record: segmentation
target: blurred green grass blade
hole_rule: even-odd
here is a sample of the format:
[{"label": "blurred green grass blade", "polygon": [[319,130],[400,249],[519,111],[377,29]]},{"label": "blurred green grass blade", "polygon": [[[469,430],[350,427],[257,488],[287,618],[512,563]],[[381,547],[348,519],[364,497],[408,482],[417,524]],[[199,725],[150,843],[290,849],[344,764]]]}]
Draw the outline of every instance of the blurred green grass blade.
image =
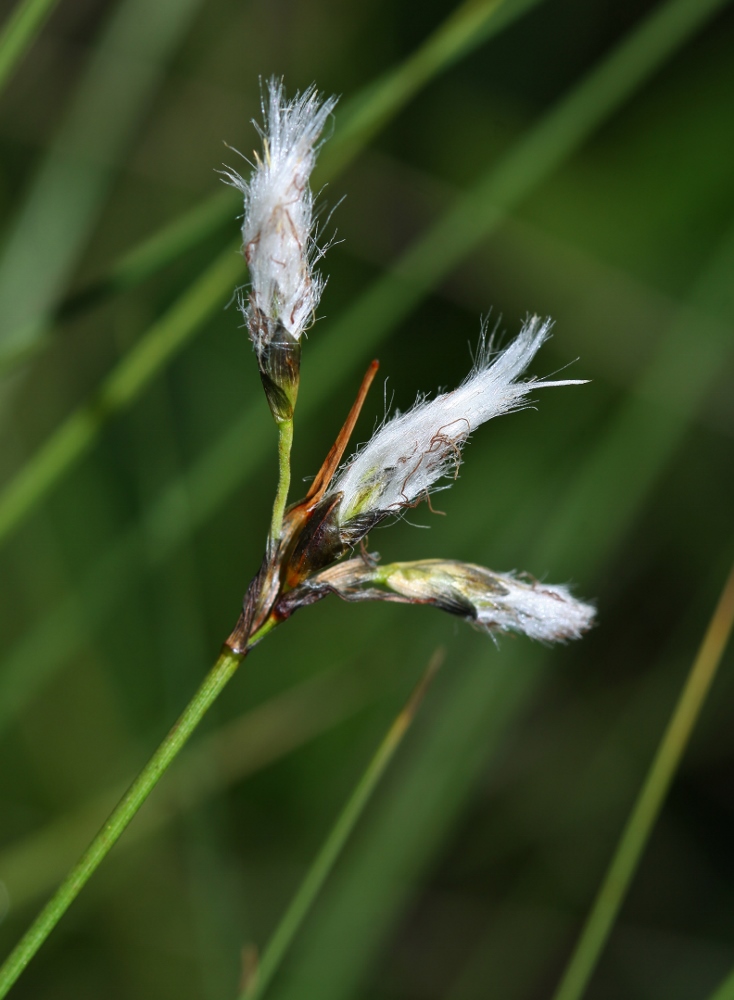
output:
[{"label": "blurred green grass blade", "polygon": [[711,994],[708,1000],[734,1000],[734,968],[719,986],[713,994]]},{"label": "blurred green grass blade", "polygon": [[670,0],[657,8],[532,129],[482,182],[459,201],[415,248],[403,257],[396,269],[396,277],[411,282],[414,298],[424,293],[448,272],[514,208],[584,142],[596,128],[651,76],[696,30],[701,28],[729,0]]},{"label": "blurred green grass blade", "polygon": [[[723,240],[708,268],[689,293],[690,307],[682,307],[672,327],[657,346],[654,355],[580,469],[564,503],[557,506],[539,553],[539,566],[560,566],[562,574],[586,577],[594,564],[607,558],[617,546],[680,443],[684,433],[733,348],[730,325],[734,317],[734,301],[727,299],[734,264],[734,226]],[[578,538],[588,539],[601,520],[606,527],[597,547],[575,544]],[[621,481],[626,485],[622,492],[617,487]]]},{"label": "blurred green grass blade", "polygon": [[50,310],[63,291],[92,230],[106,194],[112,174],[163,75],[163,68],[194,14],[200,0],[163,0],[151,6],[146,0],[122,0],[116,5],[96,46],[69,109],[29,191],[10,227],[0,259],[0,299],[3,303],[3,347],[22,350],[40,334]]},{"label": "blurred green grass blade", "polygon": [[[384,126],[430,81],[540,1],[539,0],[465,0],[408,59],[357,95],[336,115],[337,127],[334,137],[323,149],[318,170],[319,182],[334,178]],[[7,343],[0,348],[0,375],[29,359],[52,339],[54,323],[66,320],[110,294],[134,287],[233,220],[241,200],[231,189],[225,189],[194,208],[126,254],[105,274],[91,285],[64,300],[53,313],[40,311],[30,323],[7,336]],[[7,320],[7,329],[12,329],[15,324],[12,314]],[[504,7],[500,16],[493,16],[498,7]]]},{"label": "blurred green grass blade", "polygon": [[[495,170],[476,186],[400,259],[393,274],[385,276],[357,307],[360,321],[358,330],[350,322],[339,324],[329,341],[335,348],[326,353],[323,339],[313,353],[315,360],[327,355],[319,369],[336,383],[353,362],[352,342],[368,350],[418,302],[472,248],[496,228],[502,218],[588,137],[590,133],[686,39],[689,33],[702,24],[726,0],[672,0],[654,13],[529,133]],[[0,542],[97,437],[102,422],[97,415],[99,407],[86,407],[72,415],[55,436],[32,458],[0,496]],[[167,355],[156,350],[157,368],[167,361],[186,338],[169,339],[172,349]],[[122,361],[123,376],[114,371],[105,385],[114,384],[120,376],[129,382],[128,369],[135,371],[139,365]],[[205,273],[199,284],[217,281],[219,275]],[[124,403],[135,397],[144,381],[125,396]],[[350,331],[338,340],[340,325]],[[226,254],[213,267],[213,271],[222,267]],[[135,350],[146,351],[144,338]],[[146,371],[145,382],[154,374],[151,367]],[[221,300],[214,295],[211,307]]]},{"label": "blurred green grass blade", "polygon": [[325,149],[322,170],[328,178],[348,165],[370,139],[405,107],[410,100],[434,78],[538,4],[541,0],[465,0],[426,40],[416,52],[397,67],[375,81],[348,103],[336,120],[341,141]]},{"label": "blurred green grass blade", "polygon": [[[441,233],[451,229],[446,218],[458,216],[459,225],[474,204],[476,219],[484,219],[484,235],[490,235],[511,203],[499,205],[491,195],[506,186],[513,163],[527,179],[532,172],[522,164],[539,155],[550,171],[556,164],[556,157],[539,152],[537,136],[549,133],[548,120],[566,122],[568,103],[575,100],[573,94],[549,114],[498,167],[492,167],[479,183],[397,262],[394,273],[383,276],[314,344],[303,365],[321,376],[311,392],[301,395],[299,419],[319,409],[328,393],[344,381],[360,361],[367,357],[454,262],[443,257]],[[269,448],[265,415],[259,401],[248,407],[187,475],[185,482],[175,481],[147,516],[151,522],[146,534],[159,537],[162,557],[181,543],[195,526],[203,523],[246,477]],[[10,704],[21,705],[37,685],[36,657],[28,657],[19,649],[20,655],[11,654],[12,669],[2,692]],[[594,564],[593,545],[605,546],[598,518],[586,528],[584,557],[577,545],[568,548]],[[621,73],[628,61],[618,57],[619,50],[581,86],[593,92],[597,72],[603,81],[608,80],[610,62]],[[548,540],[537,565],[550,566],[547,546],[559,547],[561,526],[556,525],[547,531]],[[613,468],[625,468],[630,454],[615,447]],[[656,66],[670,49],[643,47]],[[457,230],[467,237],[466,251],[480,236],[475,226]],[[175,501],[183,488],[189,495],[190,503],[182,506]],[[630,92],[622,78],[614,89],[623,97]],[[51,615],[42,624],[40,634],[52,634]],[[50,655],[43,669],[51,671],[51,659],[58,666],[64,660]],[[632,476],[625,475],[617,481],[634,490]],[[569,509],[578,503],[575,485],[568,498]],[[634,37],[621,45],[621,51],[635,50]],[[612,109],[606,101],[600,108],[600,122]],[[631,518],[642,495],[626,505]],[[115,577],[112,586],[124,587],[125,577]],[[701,349],[706,355],[711,346],[701,337]],[[0,524],[6,501],[0,495]],[[647,21],[639,31],[644,39],[648,34]],[[559,146],[550,135],[549,144],[554,152]],[[641,71],[637,60],[632,60],[639,80]],[[610,430],[611,439],[618,440],[620,431]],[[431,281],[425,281],[425,269],[431,271]],[[632,441],[643,441],[636,429]],[[15,515],[18,521],[25,512],[20,508]],[[460,250],[454,235],[454,255]],[[54,481],[50,478],[40,485],[47,487]],[[709,279],[718,287],[719,277]],[[678,9],[681,0],[669,6]],[[578,135],[579,143],[587,132]]]},{"label": "blurred green grass blade", "polygon": [[0,495],[0,541],[7,537],[35,505],[93,444],[107,420],[133,401],[146,385],[209,317],[213,309],[225,303],[242,274],[243,265],[240,257],[228,249],[204,273],[130,351],[104,381],[93,398],[71,414],[45,444],[30,459]]},{"label": "blurred green grass blade", "polygon": [[168,263],[218,230],[225,219],[230,223],[237,210],[238,200],[230,189],[224,189],[209,200],[186,214],[120,258],[104,276],[63,300],[53,314],[38,324],[35,336],[31,339],[24,336],[11,337],[9,345],[0,348],[0,377],[10,372],[18,365],[29,360],[54,339],[54,325],[71,319],[110,296],[133,288]]},{"label": "blurred green grass blade", "polygon": [[[183,811],[194,809],[197,805],[305,744],[358,711],[371,697],[370,687],[353,673],[326,670],[279,695],[205,736],[183,753],[172,774],[172,781],[163,783],[122,839],[117,850],[124,851],[157,832]],[[14,912],[52,890],[97,830],[102,816],[107,815],[130,782],[106,790],[86,804],[0,852],[0,878],[6,887]]]},{"label": "blurred green grass blade", "polygon": [[[587,871],[608,840],[609,816],[618,815],[623,820],[638,792],[645,762],[651,759],[682,685],[676,676],[680,650],[691,644],[690,619],[700,620],[697,595],[692,594],[691,606],[670,631],[662,654],[633,688],[608,731],[597,722],[609,717],[610,690],[602,685],[589,700],[589,690],[580,693],[543,734],[534,734],[550,751],[541,764],[550,780],[535,782],[531,774],[539,762],[532,750],[514,775],[513,790],[506,787],[485,841],[486,860],[499,872],[521,852],[533,860],[524,864],[509,893],[503,894],[502,921],[490,919],[487,932],[446,1000],[478,1000],[486,995],[488,982],[503,1000],[525,1000],[528,996],[548,995],[548,975],[558,977],[558,956],[566,953],[579,925],[567,908],[536,909],[536,888],[567,852],[569,844],[586,845],[583,863]],[[574,739],[572,751],[566,736],[578,726],[582,728],[592,719],[593,734],[586,743]],[[584,760],[572,783],[561,760],[567,762],[569,753]],[[580,884],[567,869],[563,878],[565,890],[579,889]],[[720,587],[721,568],[714,579],[702,581],[702,590]],[[657,995],[668,995],[662,983]],[[517,954],[523,954],[526,960],[518,964]],[[604,865],[601,856],[595,868]]]},{"label": "blurred green grass blade", "polygon": [[8,17],[0,36],[0,91],[1,91],[28,49],[33,43],[59,0],[20,0]]},{"label": "blurred green grass blade", "polygon": [[359,977],[373,959],[379,939],[390,932],[396,916],[428,860],[451,830],[462,804],[514,713],[538,678],[537,665],[544,653],[526,644],[504,648],[499,656],[489,641],[479,656],[449,665],[438,679],[431,711],[425,710],[414,732],[409,754],[404,755],[389,787],[367,821],[357,849],[353,850],[326,890],[293,955],[270,994],[276,1000],[318,996],[320,1000],[343,1000],[354,995]]},{"label": "blurred green grass blade", "polygon": [[404,707],[394,721],[341,812],[264,951],[249,984],[245,985],[240,1000],[255,1000],[263,996],[327,879],[332,871],[381,779],[399,747],[421,704],[430,683],[445,657],[444,651],[439,649],[433,656],[427,668]]},{"label": "blurred green grass blade", "polygon": [[[384,819],[384,827],[364,838],[360,851],[326,908],[321,907],[318,918],[284,988],[274,994],[281,1000],[296,998],[317,987],[321,1000],[342,1000],[355,994],[364,971],[373,960],[378,947],[407,896],[406,883],[410,883],[421,866],[420,854],[424,849],[424,860],[436,850],[452,817],[461,805],[461,795],[451,803],[444,801],[436,805],[430,818],[426,816],[434,773],[434,758],[426,756],[422,768],[418,765],[401,786],[399,795],[409,795],[414,786],[420,782],[425,801],[404,815],[397,806]],[[454,751],[464,735],[467,721],[485,696],[480,684],[467,698],[467,710],[456,717],[453,725]],[[506,728],[525,700],[524,692],[517,691],[510,710],[500,719],[489,716],[496,703],[485,700],[487,732],[494,723],[501,730]],[[599,571],[604,550],[604,524],[598,523],[593,537],[577,538],[576,545],[589,545],[597,550],[593,559],[595,571]],[[489,755],[489,749],[480,743],[473,752],[484,761]],[[632,477],[624,475],[617,487],[623,491]],[[503,650],[503,665],[513,658],[514,651]],[[366,894],[369,901],[369,911],[360,903]],[[515,664],[515,678],[523,668]],[[539,657],[538,651],[534,650],[528,656]],[[634,437],[629,446],[634,451]]]},{"label": "blurred green grass blade", "polygon": [[720,664],[734,625],[734,566],[731,571],[697,655],[641,790],[622,834],[610,865],[553,1000],[580,1000],[586,989],[622,904],[688,743],[692,731]]}]

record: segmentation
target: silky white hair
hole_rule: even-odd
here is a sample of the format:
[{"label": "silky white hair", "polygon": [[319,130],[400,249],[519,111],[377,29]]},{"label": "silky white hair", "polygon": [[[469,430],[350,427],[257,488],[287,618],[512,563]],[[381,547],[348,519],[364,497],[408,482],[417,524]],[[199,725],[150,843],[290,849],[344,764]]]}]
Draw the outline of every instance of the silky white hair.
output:
[{"label": "silky white hair", "polygon": [[446,559],[430,559],[386,564],[355,558],[328,568],[312,579],[310,586],[326,587],[348,600],[398,600],[418,604],[430,604],[463,618],[476,628],[494,635],[501,633],[518,633],[543,642],[563,642],[581,637],[594,623],[596,612],[594,606],[576,599],[567,586],[549,584],[511,573],[496,572],[479,565]]},{"label": "silky white hair", "polygon": [[546,381],[533,378],[520,382],[516,381],[549,335],[551,322],[535,316],[526,322],[517,338],[500,353],[493,355],[489,344],[481,351],[470,374],[458,388],[429,401],[420,400],[408,411],[388,419],[368,442],[351,457],[330,487],[330,494],[342,493],[340,523],[377,511],[399,511],[430,493],[439,479],[457,471],[461,457],[461,449],[472,432],[488,419],[524,407],[529,393],[536,389],[562,385],[583,384],[585,380]]},{"label": "silky white hair", "polygon": [[514,573],[499,573],[477,565],[447,560],[427,560],[395,564],[375,568],[374,575],[387,587],[410,600],[431,602],[464,617],[477,627],[493,633],[512,632],[523,634],[540,641],[554,642],[580,638],[592,625],[596,614],[594,607],[575,598],[567,587],[518,578]]},{"label": "silky white hair", "polygon": [[314,232],[313,196],[309,186],[310,176],[315,165],[319,138],[337,100],[334,96],[322,101],[313,85],[289,101],[285,98],[282,81],[270,79],[262,99],[263,127],[256,126],[262,138],[262,155],[255,154],[255,162],[250,180],[246,181],[233,169],[224,170],[225,179],[244,194],[243,247],[250,274],[250,296],[241,305],[257,348],[268,347],[257,340],[271,334],[278,321],[297,341],[311,322],[323,289],[324,280],[313,268],[322,253],[316,244]]},{"label": "silky white hair", "polygon": [[492,631],[521,633],[539,641],[563,641],[580,638],[593,624],[596,612],[594,607],[575,598],[566,586],[524,581],[511,574],[503,573],[492,573],[493,577],[503,584],[506,592],[500,596],[493,593],[475,593],[473,597],[477,615],[476,624]]}]

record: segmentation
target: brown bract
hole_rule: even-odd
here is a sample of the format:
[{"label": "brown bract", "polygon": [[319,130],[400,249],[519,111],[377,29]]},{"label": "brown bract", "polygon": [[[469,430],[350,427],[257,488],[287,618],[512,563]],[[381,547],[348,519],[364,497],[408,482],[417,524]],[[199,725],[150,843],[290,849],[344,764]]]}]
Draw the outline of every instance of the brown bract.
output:
[{"label": "brown bract", "polygon": [[236,653],[243,653],[253,644],[251,640],[268,624],[277,624],[289,617],[297,608],[312,603],[331,592],[332,588],[300,588],[310,577],[336,562],[350,546],[339,530],[337,512],[342,499],[341,494],[325,495],[340,464],[367,394],[380,364],[373,360],[364,376],[356,399],[338,436],[304,499],[290,507],[285,514],[280,538],[269,542],[261,567],[249,586],[243,602],[243,609],[237,624],[225,644]]}]

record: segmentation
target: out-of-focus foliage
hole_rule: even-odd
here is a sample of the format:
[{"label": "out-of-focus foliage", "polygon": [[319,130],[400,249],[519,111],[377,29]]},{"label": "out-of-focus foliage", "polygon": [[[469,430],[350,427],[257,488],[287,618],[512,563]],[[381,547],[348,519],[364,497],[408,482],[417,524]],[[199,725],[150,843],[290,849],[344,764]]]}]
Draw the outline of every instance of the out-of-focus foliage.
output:
[{"label": "out-of-focus foliage", "polygon": [[[664,22],[612,71],[613,100],[598,73],[654,12],[652,4],[504,1],[494,34],[430,80],[322,192],[341,240],[328,253],[322,315],[305,342],[294,452],[294,498],[327,452],[375,351],[393,404],[404,409],[419,391],[454,385],[466,374],[483,313],[513,334],[527,313],[552,314],[556,333],[535,364],[535,375],[563,368],[591,385],[545,393],[534,409],[490,423],[474,435],[458,482],[434,503],[369,539],[386,560],[449,556],[572,585],[599,606],[599,627],[579,643],[549,651],[523,640],[492,642],[430,609],[324,603],[302,612],[255,650],[188,751],[15,988],[18,998],[218,998],[236,995],[243,945],[264,944],[388,725],[439,644],[447,660],[389,774],[269,993],[274,998],[409,1000],[530,1000],[551,995],[657,743],[733,557],[734,291],[734,13],[725,3],[656,54]],[[143,763],[216,655],[262,553],[276,477],[275,435],[240,318],[218,298],[182,347],[127,407],[99,425],[97,440],[3,543],[0,553],[0,944],[5,954],[96,827],[121,784]],[[411,55],[451,12],[446,4],[165,0],[61,1],[0,94],[0,348],[35,347],[6,368],[0,388],[0,473],[9,482],[237,237],[237,209],[161,267],[54,320],[54,310],[149,237],[221,191],[216,169],[254,148],[260,75],[283,74],[289,93],[312,83],[343,97],[340,107]],[[734,963],[732,659],[729,654],[591,988],[588,999],[705,1000]],[[385,410],[377,390],[356,429],[362,441]]]}]

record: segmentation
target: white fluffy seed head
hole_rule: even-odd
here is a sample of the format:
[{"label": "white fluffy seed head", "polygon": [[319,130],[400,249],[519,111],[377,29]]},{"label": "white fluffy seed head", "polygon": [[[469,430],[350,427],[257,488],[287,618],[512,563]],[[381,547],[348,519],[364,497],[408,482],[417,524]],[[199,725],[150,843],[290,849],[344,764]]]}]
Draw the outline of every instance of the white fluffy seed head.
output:
[{"label": "white fluffy seed head", "polygon": [[595,616],[595,607],[575,599],[566,587],[518,579],[514,574],[496,573],[477,565],[445,560],[425,560],[411,563],[395,563],[377,570],[381,582],[400,595],[417,602],[431,603],[464,617],[476,626],[491,632],[512,632],[524,634],[534,639],[547,642],[564,641],[578,638],[592,626]]},{"label": "white fluffy seed head", "polygon": [[264,125],[258,128],[262,138],[262,154],[256,154],[253,172],[248,182],[233,170],[225,170],[226,180],[244,194],[245,208],[242,230],[243,247],[249,270],[251,286],[249,299],[241,303],[257,352],[265,350],[279,323],[297,341],[310,324],[323,288],[323,279],[314,270],[314,264],[321,254],[315,242],[313,230],[313,196],[309,186],[310,176],[315,164],[318,141],[326,122],[336,103],[336,98],[321,99],[313,86],[289,101],[285,99],[282,82],[271,78],[263,97],[262,106]]},{"label": "white fluffy seed head", "polygon": [[336,593],[348,601],[383,600],[434,606],[462,618],[477,628],[494,635],[498,633],[519,633],[544,642],[562,642],[579,638],[594,625],[596,612],[592,605],[577,600],[565,586],[551,585],[528,579],[520,579],[513,573],[498,573],[478,565],[451,560],[433,559],[385,564],[354,558],[332,566],[314,576],[308,583],[309,588]]},{"label": "white fluffy seed head", "polygon": [[461,457],[461,450],[471,432],[489,419],[522,407],[533,389],[561,385],[582,384],[584,380],[545,381],[532,378],[521,382],[516,381],[549,335],[551,322],[534,317],[525,323],[518,337],[504,350],[493,356],[490,343],[483,348],[472,371],[461,386],[430,401],[419,400],[412,409],[389,419],[350,460],[332,484],[330,494],[343,493],[339,516],[342,525],[355,518],[399,511],[428,495],[441,477],[457,473]]}]

